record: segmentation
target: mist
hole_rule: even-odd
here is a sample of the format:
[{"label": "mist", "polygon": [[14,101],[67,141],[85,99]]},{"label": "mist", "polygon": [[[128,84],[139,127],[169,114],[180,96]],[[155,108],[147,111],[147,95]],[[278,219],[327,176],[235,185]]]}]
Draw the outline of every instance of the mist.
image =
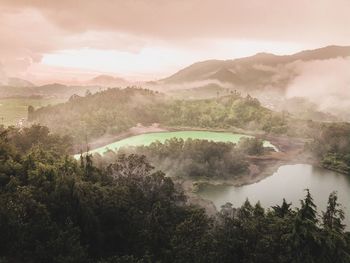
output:
[{"label": "mist", "polygon": [[345,58],[337,58],[323,61],[297,62],[295,65],[297,75],[288,86],[286,92],[286,98],[299,97],[304,97],[318,106],[320,111],[335,111],[346,116],[350,108],[350,62],[350,57]]}]

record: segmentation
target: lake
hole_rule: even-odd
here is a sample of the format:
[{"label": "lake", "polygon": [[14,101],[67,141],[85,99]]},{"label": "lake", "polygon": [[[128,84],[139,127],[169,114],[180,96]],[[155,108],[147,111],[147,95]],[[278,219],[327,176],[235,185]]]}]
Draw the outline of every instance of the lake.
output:
[{"label": "lake", "polygon": [[285,165],[280,167],[277,172],[261,181],[256,183],[239,187],[224,185],[206,185],[200,186],[197,194],[203,198],[212,201],[218,209],[227,202],[232,203],[234,207],[240,207],[247,197],[253,205],[260,200],[263,207],[267,208],[277,204],[281,204],[283,198],[292,203],[292,207],[300,207],[300,199],[303,199],[305,195],[304,189],[309,188],[315,202],[318,207],[318,211],[325,210],[329,194],[333,191],[337,191],[338,195],[338,200],[343,206],[346,218],[347,229],[350,229],[350,177],[345,175],[340,174],[324,169],[305,164],[297,164],[295,165]]},{"label": "lake", "polygon": [[[160,132],[148,133],[129,137],[90,151],[90,153],[96,153],[103,154],[109,150],[114,150],[118,149],[122,147],[131,146],[139,146],[143,145],[147,146],[156,141],[160,141],[162,143],[166,140],[176,137],[177,138],[181,138],[185,140],[190,138],[195,139],[206,140],[218,142],[229,142],[236,143],[243,137],[253,137],[247,135],[224,132],[198,131],[175,131],[173,132]],[[277,150],[270,142],[266,141],[264,143],[264,147],[271,147]],[[79,157],[79,154],[74,157]]]}]

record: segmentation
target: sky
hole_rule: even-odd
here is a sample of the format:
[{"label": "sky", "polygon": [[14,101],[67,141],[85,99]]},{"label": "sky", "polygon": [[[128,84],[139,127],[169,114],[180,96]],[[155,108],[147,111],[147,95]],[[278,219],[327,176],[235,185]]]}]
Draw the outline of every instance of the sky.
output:
[{"label": "sky", "polygon": [[331,45],[350,45],[350,13],[350,0],[193,0],[19,0],[0,0],[0,77],[20,77],[37,83],[58,82],[73,83],[86,80],[100,74],[106,74],[131,80],[154,80],[170,75],[194,62],[210,59],[230,59],[252,55],[259,52],[268,52],[276,54],[290,54],[306,49],[311,49]]}]

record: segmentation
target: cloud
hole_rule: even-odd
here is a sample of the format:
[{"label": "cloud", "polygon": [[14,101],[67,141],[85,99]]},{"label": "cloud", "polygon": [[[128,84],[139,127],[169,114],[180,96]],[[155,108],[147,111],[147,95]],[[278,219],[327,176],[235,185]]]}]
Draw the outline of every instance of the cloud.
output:
[{"label": "cloud", "polygon": [[[23,62],[27,61],[39,61],[41,57],[42,52],[45,52],[53,48],[56,42],[54,38],[50,43],[43,41],[43,33],[49,30],[45,27],[45,20],[38,19],[38,17],[28,13],[17,12],[15,13],[5,13],[0,16],[0,33],[1,37],[0,46],[0,58],[6,73],[10,75],[14,72],[23,69]],[[33,28],[37,28],[37,30],[33,30]],[[38,41],[40,36],[41,41]],[[40,27],[37,26],[41,23]]]},{"label": "cloud", "polygon": [[288,87],[286,95],[290,98],[293,97],[305,97],[319,106],[319,110],[332,111],[339,111],[348,114],[350,107],[350,76],[349,72],[350,66],[350,57],[346,58],[339,58],[322,61],[299,62],[295,65],[297,76]]},{"label": "cloud", "polygon": [[3,71],[9,76],[17,75],[18,76],[25,75],[26,70],[33,64],[41,62],[44,55],[67,49],[75,49],[88,48],[117,50],[134,53],[140,51],[144,45],[145,41],[135,36],[131,36],[113,31],[109,32],[101,31],[96,31],[70,32],[48,21],[46,17],[39,10],[31,8],[6,9],[0,8],[0,61],[3,66]]},{"label": "cloud", "polygon": [[300,0],[291,1],[257,0],[244,1],[238,0],[141,0],[128,1],[122,0],[74,0],[49,1],[29,0],[2,0],[4,6],[15,9],[36,9],[52,23],[67,31],[76,32],[82,32],[90,30],[123,32],[129,34],[152,36],[158,38],[218,37],[251,38],[266,38],[278,40],[284,39],[298,41],[302,39],[325,39],[335,41],[345,40],[349,41],[346,25],[350,23],[348,12],[350,5],[349,0],[312,0],[308,1]]},{"label": "cloud", "polygon": [[210,54],[214,48],[219,49],[220,45],[215,44],[219,40],[227,45],[235,41],[269,42],[292,43],[305,47],[317,47],[330,44],[350,44],[350,37],[348,33],[350,1],[346,0],[297,0],[293,1],[253,0],[246,1],[236,0],[134,0],[130,1],[120,0],[67,0],[53,1],[31,0],[1,0],[0,7],[0,59],[8,75],[23,73],[25,67],[33,63],[39,63],[44,55],[63,50],[69,50],[87,48],[116,50],[120,52],[140,53],[144,48],[158,46],[185,49],[195,52],[200,49],[205,50]]}]

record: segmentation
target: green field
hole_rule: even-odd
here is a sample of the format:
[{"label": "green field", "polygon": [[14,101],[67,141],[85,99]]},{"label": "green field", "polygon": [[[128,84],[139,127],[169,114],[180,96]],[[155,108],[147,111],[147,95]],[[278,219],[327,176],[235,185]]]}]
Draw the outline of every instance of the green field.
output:
[{"label": "green field", "polygon": [[10,98],[8,99],[0,99],[0,124],[7,126],[16,124],[21,118],[27,119],[27,114],[28,106],[31,105],[36,109],[47,105],[52,104],[51,105],[59,103],[64,101],[61,99],[49,99],[27,98]]}]

